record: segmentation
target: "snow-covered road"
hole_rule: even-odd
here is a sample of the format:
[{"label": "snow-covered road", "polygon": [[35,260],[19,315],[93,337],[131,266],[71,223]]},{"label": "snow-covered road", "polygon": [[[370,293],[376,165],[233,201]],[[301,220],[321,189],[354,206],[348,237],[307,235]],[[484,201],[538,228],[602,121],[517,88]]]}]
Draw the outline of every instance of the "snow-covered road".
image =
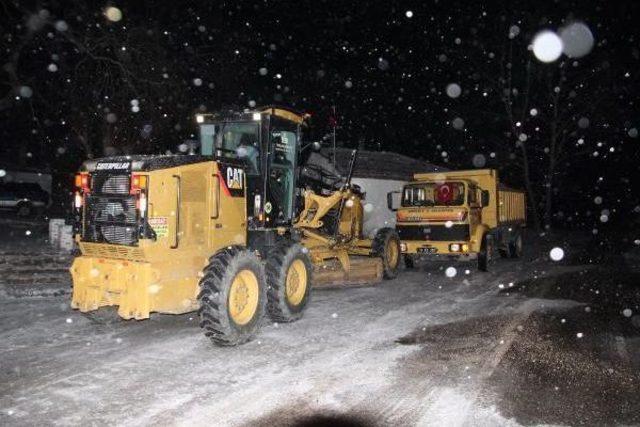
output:
[{"label": "snow-covered road", "polygon": [[[572,424],[581,421],[603,422],[615,412],[614,422],[639,423],[637,387],[639,361],[628,353],[638,349],[638,329],[629,333],[604,330],[590,335],[590,327],[579,323],[586,304],[557,296],[540,298],[557,280],[582,274],[585,268],[529,259],[525,261],[500,261],[491,273],[477,273],[471,265],[447,263],[426,265],[415,271],[403,271],[397,279],[372,287],[317,291],[303,320],[287,325],[266,324],[256,341],[234,348],[216,348],[202,334],[193,315],[156,316],[148,321],[99,324],[69,309],[67,296],[40,298],[10,298],[0,300],[0,425],[293,425],[319,417],[333,417],[332,422],[348,420],[353,425],[515,425],[522,423]],[[576,347],[582,363],[594,363],[608,378],[596,378],[601,389],[583,396],[582,405],[596,405],[579,412],[581,372],[575,369]],[[608,408],[596,408],[610,384],[617,385],[620,396],[612,396]],[[535,279],[546,284],[543,292],[530,293]],[[443,268],[453,265],[458,269],[455,278],[446,277]],[[559,370],[553,376],[541,372],[560,365],[572,373]],[[553,407],[553,401],[567,399],[569,408]],[[627,351],[626,362],[609,360]],[[584,337],[578,340],[575,330],[583,331]]]}]

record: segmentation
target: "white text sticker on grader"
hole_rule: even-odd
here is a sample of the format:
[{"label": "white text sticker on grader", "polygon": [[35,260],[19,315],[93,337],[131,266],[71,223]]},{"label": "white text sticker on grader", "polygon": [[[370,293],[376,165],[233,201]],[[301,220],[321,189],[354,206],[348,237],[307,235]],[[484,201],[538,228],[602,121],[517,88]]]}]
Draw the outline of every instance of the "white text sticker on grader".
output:
[{"label": "white text sticker on grader", "polygon": [[149,225],[153,230],[158,238],[166,237],[168,234],[168,217],[150,217],[148,221]]},{"label": "white text sticker on grader", "polygon": [[99,162],[96,166],[96,170],[101,171],[127,171],[131,169],[131,162]]},{"label": "white text sticker on grader", "polygon": [[221,173],[222,177],[224,186],[223,187],[224,192],[229,196],[234,197],[244,197],[244,170],[240,167],[236,167],[231,165],[221,164]]}]

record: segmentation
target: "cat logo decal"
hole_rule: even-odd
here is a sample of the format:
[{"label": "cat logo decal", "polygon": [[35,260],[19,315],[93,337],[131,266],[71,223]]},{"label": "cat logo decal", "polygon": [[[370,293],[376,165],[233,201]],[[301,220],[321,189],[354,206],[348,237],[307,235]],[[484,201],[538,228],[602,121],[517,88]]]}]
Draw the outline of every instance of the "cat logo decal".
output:
[{"label": "cat logo decal", "polygon": [[231,190],[242,190],[244,187],[244,171],[239,168],[228,167],[226,171],[226,181],[227,187]]},{"label": "cat logo decal", "polygon": [[242,168],[229,165],[222,165],[218,175],[221,182],[222,191],[228,196],[235,197],[244,197],[245,176],[244,171]]}]

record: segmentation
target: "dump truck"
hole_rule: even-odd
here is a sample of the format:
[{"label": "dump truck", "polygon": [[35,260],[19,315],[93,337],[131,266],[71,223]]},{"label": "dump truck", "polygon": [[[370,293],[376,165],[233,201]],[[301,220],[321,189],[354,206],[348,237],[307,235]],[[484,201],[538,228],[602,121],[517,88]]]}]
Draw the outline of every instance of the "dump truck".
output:
[{"label": "dump truck", "polygon": [[74,204],[76,223],[76,241],[81,253],[70,266],[73,280],[72,307],[88,314],[112,306],[122,319],[147,319],[152,312],[176,314],[198,311],[201,327],[213,342],[220,345],[238,345],[254,337],[265,313],[275,322],[291,322],[300,318],[308,304],[312,285],[323,281],[350,283],[374,282],[394,275],[400,258],[398,237],[394,229],[381,229],[375,239],[362,239],[361,195],[348,176],[335,186],[316,194],[302,172],[304,151],[317,144],[302,144],[302,129],[306,124],[305,115],[282,107],[265,107],[251,111],[231,111],[195,116],[200,135],[200,153],[196,155],[150,155],[120,156],[86,161],[77,177]]},{"label": "dump truck", "polygon": [[402,192],[388,193],[389,208],[396,211],[396,229],[401,240],[401,249],[406,267],[413,267],[417,258],[433,255],[442,255],[466,259],[476,259],[479,271],[487,271],[497,252],[503,257],[517,258],[523,254],[523,228],[526,223],[526,205],[524,193],[507,187],[499,181],[498,172],[492,169],[415,174],[412,180],[404,186]]}]

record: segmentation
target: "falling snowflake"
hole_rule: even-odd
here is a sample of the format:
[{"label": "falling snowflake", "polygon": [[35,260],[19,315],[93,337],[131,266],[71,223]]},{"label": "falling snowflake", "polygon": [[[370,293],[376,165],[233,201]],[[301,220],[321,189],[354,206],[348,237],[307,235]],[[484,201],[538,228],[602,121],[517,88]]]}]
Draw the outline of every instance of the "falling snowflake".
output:
[{"label": "falling snowflake", "polygon": [[519,35],[520,33],[520,27],[514,24],[510,26],[509,31],[508,37],[511,39],[513,39]]},{"label": "falling snowflake", "polygon": [[559,35],[563,43],[563,51],[569,58],[579,58],[585,56],[592,50],[594,43],[594,38],[592,33],[588,26],[581,22],[574,22],[560,29]]},{"label": "falling snowflake", "polygon": [[60,32],[64,32],[68,30],[68,25],[66,21],[62,20],[59,20],[55,22],[54,26],[56,30]]},{"label": "falling snowflake", "polygon": [[463,119],[459,117],[457,117],[452,120],[452,127],[457,130],[461,130],[464,128],[465,124],[465,123]]},{"label": "falling snowflake", "polygon": [[550,252],[549,254],[550,258],[554,261],[559,261],[563,259],[564,257],[564,251],[562,248],[558,247],[554,247]]},{"label": "falling snowflake", "polygon": [[585,117],[581,117],[578,122],[578,126],[582,129],[585,129],[589,127],[590,123],[589,119]]},{"label": "falling snowflake", "polygon": [[451,83],[447,85],[445,90],[447,95],[451,98],[456,98],[460,96],[461,94],[461,86],[456,83]]},{"label": "falling snowflake", "polygon": [[33,91],[31,87],[27,86],[20,86],[18,92],[21,98],[31,98],[32,94],[33,96]]},{"label": "falling snowflake", "polygon": [[112,6],[111,6],[107,8],[106,9],[104,13],[105,16],[109,21],[116,22],[120,21],[122,18],[122,12],[119,8]]},{"label": "falling snowflake", "polygon": [[483,168],[486,164],[486,157],[482,154],[475,154],[472,159],[472,163],[474,167],[479,168]]},{"label": "falling snowflake", "polygon": [[563,43],[560,37],[555,33],[549,30],[545,30],[540,32],[534,37],[532,45],[533,45],[533,52],[536,58],[542,62],[549,63],[555,61],[561,56],[563,49]]},{"label": "falling snowflake", "polygon": [[452,267],[448,267],[445,271],[445,275],[450,278],[452,278],[456,276],[457,275],[457,271],[456,268]]}]

